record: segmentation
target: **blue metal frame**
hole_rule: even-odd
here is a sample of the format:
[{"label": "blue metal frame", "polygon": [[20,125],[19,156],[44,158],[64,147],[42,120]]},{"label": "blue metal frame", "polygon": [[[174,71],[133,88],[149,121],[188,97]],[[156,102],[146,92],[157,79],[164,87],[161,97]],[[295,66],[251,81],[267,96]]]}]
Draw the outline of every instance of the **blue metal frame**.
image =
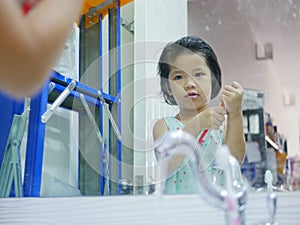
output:
[{"label": "blue metal frame", "polygon": [[[117,39],[118,57],[117,64],[118,82],[117,86],[118,94],[117,99],[118,99],[117,103],[118,107],[118,127],[121,132],[121,47],[120,49],[121,43],[121,27],[120,4],[120,0],[119,0],[117,4],[118,4],[117,11]],[[122,179],[122,144],[120,140],[118,140],[118,178],[120,182]],[[122,185],[119,181],[118,184],[118,189],[120,195],[122,192]]]},{"label": "blue metal frame", "polygon": [[[76,82],[76,91],[72,91],[72,94],[69,94],[73,97],[80,99],[78,92],[83,93],[88,99],[88,96],[98,99],[98,90],[77,81]],[[51,81],[56,83],[56,85],[67,86],[74,80],[66,77],[54,71],[51,74]],[[105,93],[102,93],[106,101],[110,104],[117,101],[115,97]]]},{"label": "blue metal frame", "polygon": [[[117,94],[116,99],[117,105],[117,109],[118,127],[121,132],[121,48],[120,50],[121,42],[121,26],[120,5],[120,1],[118,0],[117,4]],[[117,146],[118,150],[117,148],[118,154],[117,152],[118,162],[118,194],[122,194],[122,185],[120,181],[122,180],[122,145],[120,140],[118,140]],[[111,35],[109,31],[109,40],[111,37]],[[111,49],[111,46],[109,46],[109,49]],[[109,71],[109,74],[111,74],[111,71]],[[110,10],[107,12],[110,13]]]},{"label": "blue metal frame", "polygon": [[41,122],[41,117],[47,109],[48,95],[48,83],[46,83],[40,94],[31,100],[30,109],[29,123],[28,128],[28,134],[26,152],[25,168],[23,188],[24,197],[39,197],[40,193],[42,173],[43,157],[44,150],[45,128],[45,124]]},{"label": "blue metal frame", "polygon": [[[111,75],[110,66],[108,66],[108,91],[110,94],[110,78],[109,78]],[[106,160],[110,161],[111,150],[110,149],[110,143],[109,140],[107,146],[109,150],[108,157],[108,159]],[[109,59],[109,65],[110,63],[110,52],[111,46],[110,41],[108,42],[109,46],[108,45],[109,52],[109,56],[108,61]],[[109,182],[108,180],[109,184],[108,184],[110,191],[111,189],[111,180],[109,176]],[[109,40],[111,39],[111,35],[109,27],[108,28],[108,32]],[[109,135],[110,133],[110,129],[111,129],[109,125],[108,130]],[[110,8],[109,10],[108,8],[108,14],[112,13],[111,12]],[[110,24],[109,18],[111,17],[108,17],[108,22],[109,20],[108,24]]]},{"label": "blue metal frame", "polygon": [[[78,190],[82,189],[81,188],[80,183],[81,178],[80,174],[81,170],[80,165],[80,147],[81,145],[80,138],[78,138],[78,183],[77,187],[78,185]],[[84,27],[85,25],[85,20],[80,19],[80,27]],[[80,73],[81,69],[81,65],[79,62],[79,80],[81,79],[81,75]],[[79,55],[84,54],[81,51],[81,49],[79,46]],[[80,122],[78,125],[79,132],[81,128],[80,126]],[[80,118],[80,113],[79,115],[79,120]]]},{"label": "blue metal frame", "polygon": [[[103,53],[103,49],[102,42],[103,44],[102,28],[103,30],[102,21],[102,14],[100,14],[99,17],[99,79],[99,89],[102,93],[103,92],[103,88],[102,90],[103,84],[103,57],[102,59]],[[104,153],[103,155],[103,151],[105,151],[105,139],[103,144],[100,143],[99,151],[100,149],[99,160],[99,165],[100,185],[100,195],[104,195],[105,176],[104,171],[105,171],[105,167],[103,159]],[[103,121],[103,107],[101,104],[99,107],[99,121]],[[99,127],[101,133],[103,134],[103,123],[100,122]]]},{"label": "blue metal frame", "polygon": [[[85,95],[85,98],[88,103],[97,107],[102,107],[101,101],[99,99],[92,97],[89,95]],[[74,91],[71,91],[67,98],[78,99],[78,102],[80,99],[80,95],[81,93],[75,90],[76,91],[72,90]],[[59,84],[53,84],[55,85],[53,91],[54,92],[58,92],[56,93],[60,94],[64,91],[66,87]],[[76,107],[74,103],[73,105],[70,106],[66,105],[62,105],[61,107],[80,112],[82,111],[82,107],[80,106]],[[113,97],[109,98],[112,99],[112,98]],[[51,103],[53,102],[48,102]]]}]

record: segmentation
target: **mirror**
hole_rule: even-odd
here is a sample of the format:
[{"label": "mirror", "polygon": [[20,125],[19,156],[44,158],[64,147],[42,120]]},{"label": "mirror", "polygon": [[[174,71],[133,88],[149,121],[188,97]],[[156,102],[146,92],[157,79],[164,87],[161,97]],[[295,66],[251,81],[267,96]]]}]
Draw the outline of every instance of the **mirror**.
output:
[{"label": "mirror", "polygon": [[[275,174],[273,184],[287,181],[288,185],[284,187],[290,190],[298,190],[298,176],[296,170],[291,169],[291,164],[298,165],[295,155],[299,155],[299,108],[297,104],[298,89],[294,84],[296,80],[295,71],[299,70],[297,63],[293,60],[299,52],[298,45],[299,22],[298,17],[299,3],[292,1],[276,1],[263,3],[255,1],[239,1],[231,0],[227,2],[213,1],[189,1],[189,33],[198,35],[209,41],[215,48],[221,62],[224,76],[224,83],[228,83],[234,80],[238,80],[248,92],[244,92],[248,101],[244,107],[248,107],[251,101],[255,99],[257,107],[263,105],[262,110],[255,106],[251,109],[244,109],[244,115],[249,124],[248,128],[253,129],[250,133],[254,142],[258,142],[260,147],[265,146],[266,154],[261,156],[264,163],[259,166],[252,166],[257,163],[251,161],[250,165],[244,165],[244,172],[250,170],[258,172],[260,166],[269,168]],[[286,157],[292,157],[290,166],[285,163]],[[286,49],[293,48],[293,53],[287,54]],[[251,119],[251,114],[260,118]],[[249,172],[248,177],[253,176],[253,172]],[[258,129],[259,133],[253,131]],[[262,102],[257,99],[262,99]]]},{"label": "mirror", "polygon": [[[165,44],[188,34],[200,37],[209,43],[217,54],[222,71],[223,84],[228,84],[235,80],[241,83],[245,91],[244,100],[244,131],[248,149],[246,162],[242,167],[242,172],[254,189],[264,186],[263,172],[269,168],[274,174],[274,185],[289,184],[283,186],[290,191],[298,190],[300,179],[298,173],[299,159],[294,156],[299,155],[299,111],[298,64],[296,60],[299,56],[300,6],[298,2],[280,0],[263,2],[234,0],[222,1],[215,0],[205,1],[198,0],[180,1],[140,1],[136,0],[122,5],[119,10],[113,9],[99,21],[97,12],[90,11],[82,18],[79,29],[75,27],[73,33],[65,47],[65,53],[54,69],[58,74],[54,74],[51,80],[56,86],[53,90],[49,84],[48,109],[69,84],[61,75],[65,76],[62,63],[66,64],[75,76],[70,77],[84,85],[70,90],[78,91],[76,100],[70,97],[54,110],[53,114],[46,124],[43,150],[39,160],[43,161],[39,168],[39,174],[35,174],[39,183],[36,193],[29,192],[26,196],[85,196],[139,194],[151,194],[153,190],[155,157],[153,153],[152,129],[157,119],[163,116],[174,115],[178,112],[177,107],[165,105],[160,94],[160,82],[157,73],[157,61]],[[27,179],[28,174],[34,174],[33,166],[28,172],[26,158],[28,153],[27,138],[32,128],[28,123],[24,133],[20,156],[22,179]],[[1,142],[0,159],[3,160],[6,143]],[[102,104],[97,90],[101,90],[106,103]],[[84,94],[88,107],[84,106],[80,93]],[[115,23],[119,16],[121,26],[119,31]],[[75,61],[69,62],[63,57],[75,57]],[[288,165],[284,163],[287,157],[292,157]],[[1,115],[8,115],[1,106]],[[31,99],[29,105],[35,104],[36,99]],[[9,128],[5,127],[5,134],[9,135]],[[122,137],[117,136],[120,129]],[[78,71],[73,70],[79,65]],[[24,111],[24,106],[18,113]],[[89,116],[89,109],[93,119]],[[152,12],[157,16],[153,17]]]}]

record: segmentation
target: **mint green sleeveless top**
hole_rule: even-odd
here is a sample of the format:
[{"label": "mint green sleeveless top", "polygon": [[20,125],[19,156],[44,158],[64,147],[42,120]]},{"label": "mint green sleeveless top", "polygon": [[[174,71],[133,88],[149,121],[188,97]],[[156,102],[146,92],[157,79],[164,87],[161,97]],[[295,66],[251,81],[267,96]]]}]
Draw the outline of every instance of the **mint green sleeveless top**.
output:
[{"label": "mint green sleeveless top", "polygon": [[[201,162],[206,171],[202,171],[207,173],[214,183],[222,187],[225,183],[225,178],[222,170],[218,169],[215,162],[215,157],[218,151],[222,145],[223,139],[224,125],[218,130],[209,130],[203,139],[201,145],[202,153],[202,157]],[[166,194],[192,194],[197,192],[196,187],[195,180],[193,175],[192,170],[188,162],[184,163],[186,164],[180,166],[171,176],[167,178],[166,182],[165,191]],[[182,130],[184,126],[181,122],[174,117],[167,117],[163,118],[169,130],[169,131]],[[197,141],[201,136],[203,131],[198,134]]]}]

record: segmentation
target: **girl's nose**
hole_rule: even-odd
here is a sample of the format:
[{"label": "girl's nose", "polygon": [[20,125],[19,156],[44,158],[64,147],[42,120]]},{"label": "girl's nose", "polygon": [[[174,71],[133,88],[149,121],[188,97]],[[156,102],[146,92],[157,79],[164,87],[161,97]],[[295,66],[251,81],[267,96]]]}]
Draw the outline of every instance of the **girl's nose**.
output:
[{"label": "girl's nose", "polygon": [[196,85],[194,79],[189,77],[186,79],[185,87],[188,89],[195,88]]}]

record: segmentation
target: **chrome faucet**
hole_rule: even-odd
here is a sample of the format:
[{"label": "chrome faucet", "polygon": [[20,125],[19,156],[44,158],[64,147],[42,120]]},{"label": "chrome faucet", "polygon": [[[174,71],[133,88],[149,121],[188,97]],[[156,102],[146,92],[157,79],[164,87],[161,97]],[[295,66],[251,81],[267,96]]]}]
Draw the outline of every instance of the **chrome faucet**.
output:
[{"label": "chrome faucet", "polygon": [[269,213],[269,220],[267,224],[272,225],[278,224],[277,223],[275,219],[276,215],[277,203],[277,195],[276,197],[275,193],[270,193],[267,200],[268,201]]},{"label": "chrome faucet", "polygon": [[267,185],[267,193],[268,191],[267,202],[268,212],[269,216],[267,220],[259,224],[260,225],[276,225],[278,224],[275,219],[276,215],[277,205],[277,197],[273,190],[274,189],[272,185],[273,177],[273,176],[270,170],[265,171],[265,175],[264,180]]},{"label": "chrome faucet", "polygon": [[[235,172],[234,167],[237,161],[229,152],[228,147],[223,146],[216,159],[218,165],[221,164],[224,168],[226,180],[226,188],[222,189],[222,188],[213,184],[212,181],[205,172],[198,172],[205,170],[201,162],[201,147],[193,136],[186,132],[181,130],[167,132],[164,136],[155,142],[156,157],[159,163],[161,163],[165,160],[176,155],[185,155],[192,169],[196,184],[197,190],[204,200],[210,204],[225,211],[227,224],[230,225],[240,225],[245,224],[245,218],[244,216],[247,197],[247,188],[239,179]],[[166,179],[166,173],[164,176],[160,179]],[[167,171],[165,167],[163,167],[164,173]],[[162,194],[163,190],[157,190]],[[160,189],[164,188],[163,184]]]}]

